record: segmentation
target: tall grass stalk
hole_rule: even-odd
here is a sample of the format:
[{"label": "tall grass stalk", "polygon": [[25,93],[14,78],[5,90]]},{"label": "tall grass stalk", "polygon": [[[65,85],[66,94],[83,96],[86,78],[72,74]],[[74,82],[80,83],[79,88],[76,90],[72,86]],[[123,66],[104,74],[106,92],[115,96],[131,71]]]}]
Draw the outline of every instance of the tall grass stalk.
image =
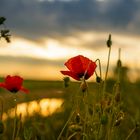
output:
[{"label": "tall grass stalk", "polygon": [[[104,95],[106,90],[106,84],[108,75],[109,65],[110,60],[111,48],[112,42],[108,47],[109,49],[107,62],[107,66],[106,69],[104,82],[103,87],[103,97],[104,99]],[[111,42],[111,36],[110,34],[107,42]]]},{"label": "tall grass stalk", "polygon": [[57,139],[58,140],[60,140],[63,133],[68,124],[72,118],[74,113],[73,108],[72,111],[69,117],[61,131]]}]

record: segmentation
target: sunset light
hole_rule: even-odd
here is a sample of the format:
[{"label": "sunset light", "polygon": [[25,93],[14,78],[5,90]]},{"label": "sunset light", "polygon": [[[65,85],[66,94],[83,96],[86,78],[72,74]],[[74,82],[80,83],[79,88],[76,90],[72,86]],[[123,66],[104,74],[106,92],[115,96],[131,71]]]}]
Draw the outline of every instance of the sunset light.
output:
[{"label": "sunset light", "polygon": [[[1,61],[3,60],[7,62],[11,68],[10,74],[15,73],[19,73],[29,78],[37,78],[36,72],[41,74],[38,78],[54,79],[60,77],[59,69],[61,69],[62,65],[62,63],[60,66],[60,62],[64,62],[67,58],[75,56],[80,54],[90,58],[94,60],[98,57],[101,61],[104,66],[107,60],[106,55],[105,55],[107,51],[106,44],[106,33],[88,32],[78,32],[77,31],[76,36],[68,36],[63,38],[57,39],[50,38],[42,39],[42,41],[36,42],[22,38],[14,37],[12,42],[9,44],[3,43],[4,41],[1,42],[0,54],[3,58]],[[114,34],[113,37],[113,44],[110,64],[115,65],[118,58],[118,49],[122,47],[122,54],[121,58],[123,62],[123,64],[129,66],[129,67],[138,69],[138,64],[140,63],[139,58],[140,48],[139,37],[133,37]],[[1,70],[4,69],[0,72],[2,75],[8,71],[3,68],[6,67],[6,63],[2,64],[1,62],[0,67],[1,65]],[[7,57],[12,57],[9,62],[6,58]],[[135,50],[138,50],[134,53],[132,53],[134,50],[133,46],[135,46]],[[29,71],[31,70],[29,69],[34,69],[34,73]],[[45,74],[47,76],[44,76],[44,72]],[[55,64],[58,63],[58,65]]]},{"label": "sunset light", "polygon": [[93,140],[135,140],[140,138],[140,46],[140,0],[0,0],[0,140]]}]

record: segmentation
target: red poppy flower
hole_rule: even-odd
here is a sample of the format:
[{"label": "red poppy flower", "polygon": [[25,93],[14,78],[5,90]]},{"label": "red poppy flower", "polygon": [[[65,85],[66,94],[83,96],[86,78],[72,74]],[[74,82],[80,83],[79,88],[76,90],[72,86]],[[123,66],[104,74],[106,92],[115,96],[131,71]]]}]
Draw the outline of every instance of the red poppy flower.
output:
[{"label": "red poppy flower", "polygon": [[13,93],[15,93],[19,91],[24,91],[22,92],[28,93],[29,92],[28,89],[26,89],[22,86],[23,80],[24,79],[19,76],[12,76],[8,75],[5,79],[5,82],[1,83],[0,82],[0,87],[2,87],[8,90]]},{"label": "red poppy flower", "polygon": [[83,76],[86,79],[90,78],[93,74],[96,68],[96,63],[86,57],[82,56],[83,55],[78,55],[78,56],[71,58],[65,63],[65,66],[70,70],[68,71],[61,71],[62,74],[70,76],[76,80],[80,80]]}]

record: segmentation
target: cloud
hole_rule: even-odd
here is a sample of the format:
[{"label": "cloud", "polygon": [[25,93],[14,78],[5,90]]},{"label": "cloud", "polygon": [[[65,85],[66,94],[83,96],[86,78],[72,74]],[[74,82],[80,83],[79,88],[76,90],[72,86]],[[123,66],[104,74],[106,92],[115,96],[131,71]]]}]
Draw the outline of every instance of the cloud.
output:
[{"label": "cloud", "polygon": [[0,56],[0,60],[1,64],[10,64],[14,65],[15,64],[19,64],[29,66],[35,65],[36,67],[39,66],[46,66],[44,65],[48,66],[46,65],[57,66],[62,67],[64,62],[64,60],[59,60],[57,61],[44,59],[38,58],[24,57],[20,56],[22,57],[16,56],[11,56],[7,55],[9,56]]},{"label": "cloud", "polygon": [[131,33],[136,34],[140,33],[140,29],[138,28],[139,24],[138,16],[140,12],[139,10],[140,6],[140,2],[137,0],[113,0],[115,1],[109,0],[100,1],[94,0],[75,0],[63,1],[55,0],[52,2],[44,0],[45,1],[33,0],[1,0],[0,5],[0,10],[1,16],[5,16],[7,19],[6,25],[11,29],[12,33],[26,38],[31,39],[37,40],[43,37],[47,37],[64,36],[72,35],[78,31],[92,31],[90,30],[96,31],[103,32],[101,31],[108,32],[114,32]]}]

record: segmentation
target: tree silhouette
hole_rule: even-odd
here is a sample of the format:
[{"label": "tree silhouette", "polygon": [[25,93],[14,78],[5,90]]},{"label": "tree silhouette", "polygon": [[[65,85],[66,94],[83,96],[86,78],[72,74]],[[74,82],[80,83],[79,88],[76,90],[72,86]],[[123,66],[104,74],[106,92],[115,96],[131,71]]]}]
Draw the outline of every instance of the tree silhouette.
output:
[{"label": "tree silhouette", "polygon": [[0,26],[4,26],[2,27],[4,28],[0,29],[0,39],[3,38],[8,42],[6,43],[10,43],[10,38],[11,34],[10,36],[10,30],[6,28],[5,24],[3,23],[7,20],[6,19],[5,17],[0,17]]}]

